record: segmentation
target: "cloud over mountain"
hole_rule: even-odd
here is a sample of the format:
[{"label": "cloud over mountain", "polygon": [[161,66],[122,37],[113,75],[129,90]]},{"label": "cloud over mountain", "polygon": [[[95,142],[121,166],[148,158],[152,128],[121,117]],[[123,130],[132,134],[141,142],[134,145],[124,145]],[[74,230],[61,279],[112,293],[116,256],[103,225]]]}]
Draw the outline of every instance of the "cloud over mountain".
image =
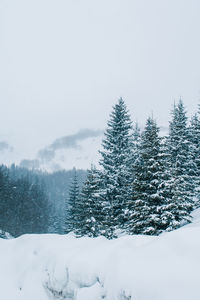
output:
[{"label": "cloud over mountain", "polygon": [[0,152],[4,151],[8,151],[12,152],[13,151],[13,147],[8,144],[8,143],[4,141],[0,141]]},{"label": "cloud over mountain", "polygon": [[[92,139],[94,141],[88,141],[89,145],[89,151],[94,148],[94,143],[96,143],[96,138],[100,138],[103,134],[103,130],[82,129],[74,134],[64,136],[54,140],[51,144],[38,151],[36,158],[32,159],[27,159],[21,160],[20,165],[22,167],[30,169],[39,169],[41,168],[53,170],[58,170],[63,168],[63,164],[70,164],[72,160],[75,164],[75,160],[89,160],[88,153],[86,158],[86,156],[84,147],[82,143],[86,140]],[[73,154],[68,150],[73,150],[76,149],[77,151],[75,156],[79,158],[75,158]],[[70,157],[70,163],[69,160],[69,155]],[[64,154],[67,153],[67,155]]]},{"label": "cloud over mountain", "polygon": [[103,131],[101,130],[83,129],[72,135],[68,135],[57,139],[50,145],[46,147],[38,152],[38,159],[45,163],[50,161],[53,160],[58,150],[67,149],[81,149],[81,144],[79,143],[89,138],[98,137],[102,135]]}]

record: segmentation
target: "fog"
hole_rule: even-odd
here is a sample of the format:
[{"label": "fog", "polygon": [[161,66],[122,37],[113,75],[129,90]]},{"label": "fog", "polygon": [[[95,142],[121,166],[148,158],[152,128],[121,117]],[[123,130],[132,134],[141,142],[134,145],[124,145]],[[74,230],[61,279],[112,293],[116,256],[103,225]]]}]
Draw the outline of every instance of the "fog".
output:
[{"label": "fog", "polygon": [[62,137],[73,136],[85,128],[96,131],[104,129],[113,104],[122,96],[126,102],[133,119],[142,126],[149,114],[153,114],[161,127],[167,127],[170,116],[170,110],[174,101],[181,97],[187,107],[189,115],[194,112],[199,102],[200,92],[199,80],[200,76],[200,61],[199,57],[200,49],[199,35],[200,21],[199,16],[200,2],[196,0],[185,1],[179,0],[111,0],[107,1],[85,0],[17,0],[0,0],[0,102],[1,108],[0,129],[0,141],[10,145],[1,157],[1,162],[19,162],[23,159],[38,159],[38,151],[47,149]]}]

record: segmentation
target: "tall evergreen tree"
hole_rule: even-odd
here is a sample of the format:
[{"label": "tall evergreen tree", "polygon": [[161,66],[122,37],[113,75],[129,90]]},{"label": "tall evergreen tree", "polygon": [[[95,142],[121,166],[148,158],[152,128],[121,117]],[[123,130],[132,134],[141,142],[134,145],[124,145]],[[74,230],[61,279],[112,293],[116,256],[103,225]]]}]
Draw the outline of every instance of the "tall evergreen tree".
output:
[{"label": "tall evergreen tree", "polygon": [[190,172],[191,180],[192,178],[195,186],[194,190],[194,194],[197,198],[197,200],[195,203],[196,206],[199,206],[200,198],[200,110],[197,112],[199,113],[194,115],[191,119],[191,121],[189,129],[190,149],[190,155],[193,162],[192,174]]},{"label": "tall evergreen tree", "polygon": [[[141,131],[137,123],[136,123],[134,128],[133,131],[133,140],[131,156],[131,162],[130,166],[132,175],[131,182],[132,183],[134,181],[135,177],[135,166],[137,166],[138,160],[140,156],[141,140]],[[132,184],[131,186],[131,195],[132,193]]]},{"label": "tall evergreen tree", "polygon": [[130,215],[128,227],[129,227],[129,232],[136,234],[159,234],[163,228],[160,209],[164,201],[164,161],[162,149],[161,139],[159,136],[159,130],[154,119],[148,117],[145,128],[143,133],[142,133],[138,159],[135,161],[134,168],[133,194],[129,206]]},{"label": "tall evergreen tree", "polygon": [[76,169],[74,171],[74,175],[72,181],[69,192],[69,197],[67,201],[66,202],[66,212],[65,231],[67,233],[73,231],[75,231],[78,226],[79,226],[78,222],[79,216],[78,205],[79,207],[79,188],[77,176]]},{"label": "tall evergreen tree", "polygon": [[137,150],[140,144],[141,138],[141,131],[139,126],[138,123],[136,123],[133,129],[133,149],[134,151]]},{"label": "tall evergreen tree", "polygon": [[132,125],[128,111],[122,98],[120,98],[117,104],[113,108],[108,122],[108,126],[105,132],[105,137],[102,142],[103,150],[100,152],[102,157],[99,164],[103,167],[102,174],[102,186],[100,196],[104,204],[103,205],[105,214],[104,225],[106,229],[105,235],[112,237],[116,229],[123,228],[125,220],[124,219],[124,211],[126,204],[131,177],[130,168],[132,145],[132,137],[131,133]]},{"label": "tall evergreen tree", "polygon": [[175,104],[172,114],[172,121],[170,122],[168,143],[169,149],[171,169],[171,172],[175,178],[182,177],[182,179],[178,181],[184,185],[185,195],[185,201],[187,201],[188,210],[191,211],[193,206],[193,202],[192,198],[194,189],[193,178],[194,173],[193,171],[194,167],[193,160],[191,156],[190,142],[189,135],[189,130],[187,126],[187,118],[185,108],[181,98],[176,106]]},{"label": "tall evergreen tree", "polygon": [[168,189],[168,197],[166,202],[162,209],[163,213],[167,219],[167,230],[172,230],[180,227],[183,222],[190,222],[191,218],[190,213],[193,208],[193,204],[194,174],[193,170],[194,164],[191,155],[191,151],[189,137],[189,131],[187,125],[187,118],[184,106],[181,99],[178,104],[174,106],[172,113],[172,121],[170,122],[168,142],[168,162],[167,166],[170,172],[169,184]]},{"label": "tall evergreen tree", "polygon": [[136,177],[136,173],[138,162],[140,155],[141,134],[141,131],[138,125],[138,123],[136,123],[133,129],[133,133],[132,138],[133,136],[132,142],[132,146],[131,157],[129,165],[129,169],[131,174],[130,179],[131,184],[127,187],[128,189],[128,195],[127,200],[125,204],[124,216],[125,218],[125,224],[124,228],[126,232],[129,232],[130,226],[130,220],[132,215],[133,205],[133,198],[132,200],[133,188],[132,183],[133,183]]},{"label": "tall evergreen tree", "polygon": [[[137,123],[136,123],[133,129],[132,147],[131,156],[131,164],[130,166],[132,174],[133,172],[132,176],[134,177],[134,166],[136,163],[136,162],[138,159],[140,151],[141,141],[141,131]],[[132,180],[133,182],[133,177]]]}]

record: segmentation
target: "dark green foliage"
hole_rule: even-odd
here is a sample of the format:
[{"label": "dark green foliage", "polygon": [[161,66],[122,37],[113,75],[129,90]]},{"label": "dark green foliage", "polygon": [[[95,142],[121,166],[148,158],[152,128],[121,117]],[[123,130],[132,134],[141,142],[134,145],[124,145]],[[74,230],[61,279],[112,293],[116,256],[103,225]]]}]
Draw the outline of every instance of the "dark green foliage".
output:
[{"label": "dark green foliage", "polygon": [[[69,197],[69,192],[71,184],[73,180],[74,174],[74,169],[70,170],[65,170],[59,171],[52,173],[39,173],[38,175],[44,183],[48,194],[48,199],[50,212],[49,212],[51,219],[50,221],[49,232],[63,234],[66,230],[66,224],[65,226],[66,218],[66,211],[68,203]],[[76,169],[78,184],[81,188],[85,180],[87,172],[83,170]]]},{"label": "dark green foliage", "polygon": [[13,236],[17,236],[26,233],[39,233],[48,232],[49,220],[48,204],[47,197],[45,193],[44,188],[40,182],[38,181],[36,177],[31,179],[27,177],[22,177],[14,180],[13,178],[9,176],[9,169],[2,166],[0,169],[0,228],[5,231],[10,232]]},{"label": "dark green foliage", "polygon": [[[9,170],[9,174],[12,179],[15,180],[23,178],[29,178],[30,182],[35,181],[35,177],[37,177],[39,181],[42,185],[45,192],[47,196],[49,221],[48,224],[48,231],[46,232],[52,233],[56,233],[63,234],[65,231],[66,212],[66,208],[69,197],[68,198],[69,193],[70,185],[73,179],[74,174],[74,170],[65,170],[59,171],[52,173],[43,172],[34,170],[35,171],[30,171],[30,170],[12,165]],[[76,170],[77,177],[79,186],[81,186],[85,180],[87,172],[84,170]]]}]

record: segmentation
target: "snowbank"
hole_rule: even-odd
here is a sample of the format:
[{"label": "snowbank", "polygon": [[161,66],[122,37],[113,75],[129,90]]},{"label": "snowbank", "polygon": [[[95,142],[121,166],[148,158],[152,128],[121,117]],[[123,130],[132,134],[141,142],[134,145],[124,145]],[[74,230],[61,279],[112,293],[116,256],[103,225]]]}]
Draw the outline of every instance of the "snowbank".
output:
[{"label": "snowbank", "polygon": [[10,239],[14,238],[11,234],[0,229],[0,238],[6,239]]},{"label": "snowbank", "polygon": [[98,300],[102,299],[109,300],[189,300],[200,300],[200,286],[199,282],[200,264],[200,209],[194,213],[194,222],[178,230],[157,237],[137,236],[126,236],[110,241],[102,237],[93,239],[89,238],[82,238],[78,239],[70,235],[65,236],[53,235],[25,235],[15,239],[8,240],[0,239],[0,300],[45,300],[54,299]]}]

